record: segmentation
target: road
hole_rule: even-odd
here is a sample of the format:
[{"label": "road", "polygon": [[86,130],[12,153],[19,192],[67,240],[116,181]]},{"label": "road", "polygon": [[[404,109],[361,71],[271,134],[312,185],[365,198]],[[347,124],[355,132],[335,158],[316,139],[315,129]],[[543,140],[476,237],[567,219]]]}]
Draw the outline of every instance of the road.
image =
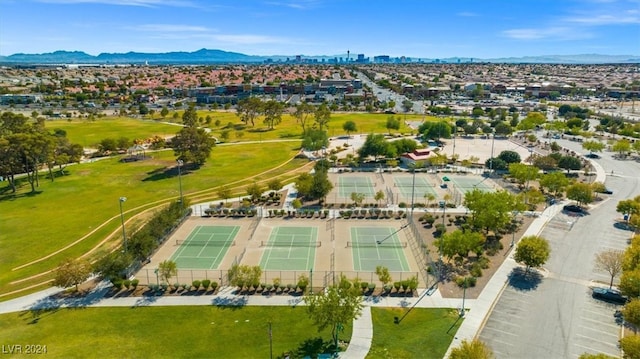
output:
[{"label": "road", "polygon": [[[480,339],[492,347],[497,358],[578,358],[581,353],[604,353],[619,357],[620,351],[617,345],[621,329],[613,315],[617,306],[592,299],[590,286],[607,286],[610,278],[607,273],[595,270],[593,260],[595,254],[607,249],[625,249],[631,232],[614,227],[615,220],[621,217],[615,210],[618,201],[640,195],[640,166],[635,162],[614,160],[611,153],[604,153],[597,161],[607,172],[606,186],[614,191],[612,195],[599,202],[583,217],[571,217],[562,213],[554,217],[540,235],[549,240],[552,250],[550,259],[539,277],[533,276],[525,280],[520,276],[514,276],[505,288],[480,334]],[[584,153],[579,142],[557,140],[560,145],[580,153]]]},{"label": "road", "polygon": [[[395,102],[395,107],[391,110],[397,113],[405,113],[402,103],[406,100],[408,100],[406,96],[397,93],[388,89],[379,86],[362,73],[360,72],[356,72],[357,78],[361,80],[363,84],[365,84],[370,87],[379,101],[383,101],[387,102],[391,100]],[[425,109],[422,101],[413,101],[413,108],[408,112],[419,114],[425,114]]]}]

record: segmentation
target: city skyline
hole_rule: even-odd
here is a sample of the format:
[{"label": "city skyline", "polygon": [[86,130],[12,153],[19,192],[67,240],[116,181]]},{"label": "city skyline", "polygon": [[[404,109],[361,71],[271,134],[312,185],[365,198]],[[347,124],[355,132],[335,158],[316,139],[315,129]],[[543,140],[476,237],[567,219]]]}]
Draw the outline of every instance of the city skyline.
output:
[{"label": "city skyline", "polygon": [[492,58],[555,55],[595,54],[618,55],[638,55],[640,47],[640,0],[568,0],[564,1],[532,0],[508,2],[498,0],[476,1],[403,1],[390,4],[383,2],[320,0],[231,1],[169,0],[0,0],[0,55],[6,56],[18,53],[44,53],[60,50],[85,52],[93,56],[103,53],[195,51],[204,48],[237,52],[249,55],[272,56],[282,55],[329,56],[350,52],[353,58],[356,54],[400,56],[419,58],[447,58],[451,57]]}]

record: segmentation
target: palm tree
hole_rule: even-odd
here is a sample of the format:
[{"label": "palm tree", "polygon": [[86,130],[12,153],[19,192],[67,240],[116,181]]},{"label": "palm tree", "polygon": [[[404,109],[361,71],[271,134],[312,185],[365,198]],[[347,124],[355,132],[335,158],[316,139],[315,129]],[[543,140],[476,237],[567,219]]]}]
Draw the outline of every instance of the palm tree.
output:
[{"label": "palm tree", "polygon": [[424,197],[427,202],[427,208],[431,207],[430,206],[431,201],[435,200],[435,196],[431,193],[426,193],[425,192]]}]

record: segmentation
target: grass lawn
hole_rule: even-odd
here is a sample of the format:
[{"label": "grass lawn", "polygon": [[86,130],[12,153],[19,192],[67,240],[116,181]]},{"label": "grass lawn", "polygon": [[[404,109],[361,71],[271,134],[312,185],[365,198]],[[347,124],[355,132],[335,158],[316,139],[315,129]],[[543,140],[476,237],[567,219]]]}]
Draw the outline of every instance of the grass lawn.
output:
[{"label": "grass lawn", "polygon": [[162,137],[175,135],[181,128],[180,126],[167,124],[149,120],[143,120],[127,118],[119,118],[108,117],[106,118],[99,118],[94,121],[90,121],[85,119],[61,120],[46,121],[45,125],[48,130],[60,129],[67,132],[67,138],[73,143],[77,143],[85,147],[95,148],[102,140],[107,138],[118,139],[122,137],[126,137],[131,141],[135,139],[146,139],[157,135]]},{"label": "grass lawn", "polygon": [[[371,350],[367,356],[368,359],[385,358],[438,358],[443,358],[462,321],[455,309],[422,309],[416,308],[411,310],[402,308],[382,308],[372,307],[372,317],[374,330]],[[394,316],[401,319],[399,324],[394,324]]]},{"label": "grass lawn", "polygon": [[[0,224],[0,252],[7,254],[0,257],[0,294],[41,282],[42,277],[33,282],[10,285],[12,281],[55,268],[64,258],[77,257],[86,252],[111,233],[118,230],[120,224],[118,197],[125,196],[128,200],[124,203],[125,219],[154,202],[159,203],[180,196],[175,160],[172,150],[152,153],[153,159],[138,162],[122,163],[115,158],[67,167],[68,175],[57,177],[53,183],[42,175],[37,194],[30,194],[28,184],[24,183],[15,197],[6,190],[0,193],[0,211],[3,215]],[[214,148],[210,160],[201,168],[195,171],[183,170],[182,183],[184,194],[189,197],[205,190],[246,178],[276,167],[292,158],[297,152],[298,143],[284,142],[222,146]],[[106,227],[65,251],[46,260],[18,270],[11,269],[49,254],[77,240],[106,221],[110,221]],[[297,160],[264,178],[297,168],[309,161]],[[216,190],[209,192],[208,197],[216,197]]]},{"label": "grass lawn", "polygon": [[[187,306],[179,307],[95,308],[73,309],[63,309],[40,313],[28,312],[0,315],[0,336],[5,341],[4,345],[23,344],[47,345],[47,357],[57,358],[270,358],[268,323],[272,323],[273,358],[283,358],[284,353],[290,353],[293,359],[324,352],[332,342],[329,329],[319,333],[308,317],[304,308],[278,307],[241,307]],[[351,336],[351,325],[346,325],[344,332],[340,332],[340,340],[348,340]]]}]

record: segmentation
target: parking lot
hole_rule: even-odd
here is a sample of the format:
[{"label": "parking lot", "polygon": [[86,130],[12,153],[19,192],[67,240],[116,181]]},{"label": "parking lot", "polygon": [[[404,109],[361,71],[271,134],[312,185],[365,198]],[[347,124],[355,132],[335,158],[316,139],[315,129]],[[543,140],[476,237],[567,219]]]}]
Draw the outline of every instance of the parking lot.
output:
[{"label": "parking lot", "polygon": [[551,248],[551,257],[543,270],[534,272],[539,275],[515,273],[510,279],[480,334],[480,339],[491,347],[497,358],[577,358],[584,353],[603,353],[614,356],[621,356],[618,344],[622,327],[614,315],[621,306],[592,298],[592,287],[607,287],[611,277],[605,272],[597,271],[592,263],[595,253],[610,249],[624,249],[631,232],[613,227],[615,201],[605,201],[584,216],[577,216],[562,212],[552,218],[540,235],[549,241]]}]

